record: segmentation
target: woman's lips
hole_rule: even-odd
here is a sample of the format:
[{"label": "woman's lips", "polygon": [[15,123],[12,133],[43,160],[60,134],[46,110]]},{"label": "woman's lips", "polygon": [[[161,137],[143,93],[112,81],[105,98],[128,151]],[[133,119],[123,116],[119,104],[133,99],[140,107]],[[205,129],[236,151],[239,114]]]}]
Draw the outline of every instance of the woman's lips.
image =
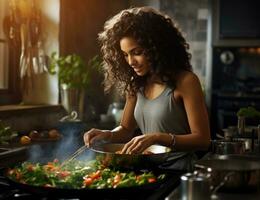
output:
[{"label": "woman's lips", "polygon": [[139,68],[133,68],[135,72],[140,72],[141,71],[141,67],[137,67]]}]

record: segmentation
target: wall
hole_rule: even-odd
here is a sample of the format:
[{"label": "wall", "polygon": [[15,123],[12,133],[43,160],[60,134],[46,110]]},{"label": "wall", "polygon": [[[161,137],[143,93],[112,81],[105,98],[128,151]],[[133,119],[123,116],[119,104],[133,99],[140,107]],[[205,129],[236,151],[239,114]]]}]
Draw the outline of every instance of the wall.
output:
[{"label": "wall", "polygon": [[[60,8],[59,10],[60,5],[59,0],[37,0],[37,5],[40,10],[42,15],[41,18],[42,22],[41,37],[45,54],[48,56],[54,51],[59,52],[59,25],[60,21],[59,14]],[[34,75],[33,84],[33,88],[29,88],[29,91],[25,92],[23,90],[23,104],[58,104],[59,96],[58,79],[56,75],[51,75],[46,72],[44,73]],[[29,0],[28,3],[29,5]]]},{"label": "wall", "polygon": [[[11,107],[0,106],[0,120],[4,121],[8,125],[14,129],[20,131],[26,131],[39,128],[40,129],[49,128],[53,127],[57,124],[59,119],[63,117],[66,113],[64,109],[60,106],[48,106],[44,107],[40,106],[32,106],[29,110],[25,104],[35,105],[36,104],[58,104],[58,97],[59,93],[58,88],[58,83],[57,76],[52,76],[47,73],[43,73],[35,75],[35,79],[33,83],[33,89],[31,90],[24,96],[22,104],[25,105],[25,109],[22,105],[12,105]],[[50,55],[51,52],[55,51],[59,51],[59,9],[60,5],[59,0],[37,0],[36,2],[41,11],[42,15],[42,32],[44,48],[46,55]],[[27,9],[31,7],[30,0],[26,1],[20,1]],[[19,71],[14,71],[17,73]]]},{"label": "wall", "polygon": [[[3,27],[3,24],[1,20],[0,25],[1,26],[0,33],[0,59],[0,89],[4,89],[8,88],[8,50],[7,42],[5,39],[4,31],[2,27]],[[7,13],[7,11],[6,6],[7,8],[6,2],[2,1],[0,1],[0,21],[1,19],[2,21]]]},{"label": "wall", "polygon": [[129,0],[129,6],[133,7],[136,6],[149,6],[154,8],[159,9],[160,5],[160,1],[158,0],[141,0],[143,1],[137,0]]},{"label": "wall", "polygon": [[193,67],[194,71],[199,77],[204,87],[205,82],[206,70],[206,52],[207,30],[208,4],[208,0],[160,0],[160,10],[164,12],[170,16],[175,19],[179,27],[183,32],[186,39],[190,45],[190,51],[192,55],[191,63]]},{"label": "wall", "polygon": [[[191,48],[191,52],[193,56],[191,61],[195,72],[199,77],[203,85],[204,84],[206,60],[206,46],[207,12],[208,0],[188,0],[184,1],[178,0],[142,0],[144,1],[134,0],[125,1],[117,0],[101,0],[93,1],[75,0],[73,1],[61,0],[61,7],[60,46],[61,54],[76,53],[82,56],[86,61],[94,55],[99,53],[99,46],[97,40],[97,34],[102,30],[104,22],[119,11],[128,7],[141,6],[150,6],[161,10],[177,20],[189,43]],[[87,93],[87,98],[85,102],[87,107],[85,111],[87,115],[93,112],[98,115],[107,111],[109,103],[113,101],[118,101],[119,97],[115,94],[107,96],[103,94],[102,78],[98,77],[92,77],[93,85]]]},{"label": "wall", "polygon": [[[81,56],[86,62],[95,55],[100,53],[100,48],[97,40],[97,36],[99,32],[103,29],[104,22],[111,17],[121,10],[128,7],[128,1],[114,0],[91,0],[87,1],[83,0],[72,0],[74,1],[61,0],[61,9],[60,32],[60,50],[62,55],[66,55],[71,53],[75,53]],[[115,97],[114,94],[110,95],[105,95],[103,91],[103,86],[102,84],[103,78],[100,74],[96,74],[91,77],[91,82],[92,86],[86,90],[85,111],[85,120],[91,120],[98,117],[100,113],[106,112],[108,108],[108,104],[113,101]]]}]

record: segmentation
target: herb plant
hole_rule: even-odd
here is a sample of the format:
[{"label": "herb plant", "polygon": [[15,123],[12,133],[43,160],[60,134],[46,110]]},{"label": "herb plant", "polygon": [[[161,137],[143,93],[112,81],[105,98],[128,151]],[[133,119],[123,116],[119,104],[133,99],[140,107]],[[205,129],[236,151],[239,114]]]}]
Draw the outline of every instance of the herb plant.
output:
[{"label": "herb plant", "polygon": [[8,126],[5,126],[1,120],[0,121],[0,145],[8,145],[10,141],[18,135],[17,132],[10,130],[12,129]]},{"label": "herb plant", "polygon": [[101,62],[99,57],[95,56],[89,60],[87,64],[86,64],[80,56],[75,54],[72,54],[64,56],[58,56],[56,52],[53,52],[51,55],[50,74],[58,74],[59,82],[60,80],[60,85],[65,84],[67,88],[76,88],[83,89],[88,87],[90,83],[91,72],[91,68],[95,69],[99,69]]}]

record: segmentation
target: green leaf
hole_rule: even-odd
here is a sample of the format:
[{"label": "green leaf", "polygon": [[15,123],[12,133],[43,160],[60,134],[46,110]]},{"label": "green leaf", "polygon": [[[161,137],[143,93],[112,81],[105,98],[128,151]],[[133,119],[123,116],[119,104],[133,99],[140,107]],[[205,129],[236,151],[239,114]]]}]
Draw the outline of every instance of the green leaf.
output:
[{"label": "green leaf", "polygon": [[243,107],[242,109],[241,107],[237,113],[237,116],[242,116],[250,118],[259,117],[260,117],[260,112],[258,111],[253,107]]},{"label": "green leaf", "polygon": [[[57,52],[53,52],[51,55],[51,60],[50,73],[53,74],[58,73],[58,76],[60,84],[67,84],[68,88],[88,88],[91,82],[90,80],[91,78],[91,69],[94,69],[100,72],[101,64],[101,59],[97,55],[92,58],[88,61],[86,65],[82,58],[78,55],[74,54],[70,54],[66,56],[57,56]],[[58,68],[58,70],[55,69]]]}]

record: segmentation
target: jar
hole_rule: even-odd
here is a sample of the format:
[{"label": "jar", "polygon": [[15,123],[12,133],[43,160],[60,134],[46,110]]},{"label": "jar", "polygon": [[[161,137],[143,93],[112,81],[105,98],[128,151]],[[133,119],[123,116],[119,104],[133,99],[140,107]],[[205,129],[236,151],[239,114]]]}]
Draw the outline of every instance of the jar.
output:
[{"label": "jar", "polygon": [[206,174],[187,173],[181,176],[181,200],[207,200],[211,198],[211,192],[209,176],[205,175]]}]

